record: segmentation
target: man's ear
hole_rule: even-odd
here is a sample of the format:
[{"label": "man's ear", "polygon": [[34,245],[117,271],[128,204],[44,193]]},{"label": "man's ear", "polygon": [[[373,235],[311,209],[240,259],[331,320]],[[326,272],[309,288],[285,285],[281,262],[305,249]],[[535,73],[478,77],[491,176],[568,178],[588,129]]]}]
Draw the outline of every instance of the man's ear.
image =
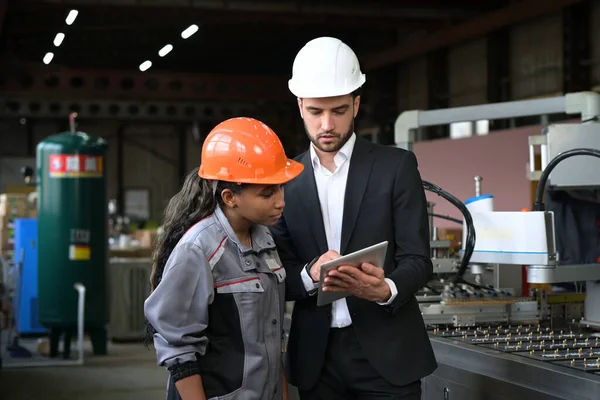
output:
[{"label": "man's ear", "polygon": [[354,117],[355,119],[357,115],[359,110],[361,97],[359,95],[355,97],[354,102]]},{"label": "man's ear", "polygon": [[301,98],[297,98],[297,102],[299,109],[300,114],[302,119],[303,119],[303,113],[302,100]]}]

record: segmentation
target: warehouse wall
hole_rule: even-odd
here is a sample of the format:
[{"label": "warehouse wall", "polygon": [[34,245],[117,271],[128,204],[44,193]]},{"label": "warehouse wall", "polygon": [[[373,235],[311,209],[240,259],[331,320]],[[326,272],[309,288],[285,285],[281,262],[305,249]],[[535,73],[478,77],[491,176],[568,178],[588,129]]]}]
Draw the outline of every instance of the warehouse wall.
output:
[{"label": "warehouse wall", "polygon": [[415,109],[428,109],[428,96],[429,84],[427,74],[427,57],[420,57],[402,64],[398,67],[398,99],[397,103],[400,110]]},{"label": "warehouse wall", "polygon": [[[174,126],[155,124],[137,124],[128,126],[124,130],[124,148],[123,183],[125,189],[150,189],[150,198],[151,216],[156,219],[160,216],[168,200],[179,188],[181,183],[177,164],[173,165],[141,148],[130,141],[139,142],[167,158],[177,161],[179,157],[179,143]],[[32,129],[33,147],[46,137],[60,131],[58,124],[50,122],[34,122],[32,127],[17,121],[1,121],[0,126],[0,151],[4,160],[16,157],[30,157],[33,161],[33,154],[28,153],[28,129]],[[106,161],[106,169],[108,181],[108,198],[117,198],[118,191],[117,164],[118,160],[117,143],[117,133],[120,127],[119,123],[107,121],[87,121],[78,128],[89,134],[102,137],[108,142],[108,151]],[[200,152],[200,144],[193,139],[191,129],[187,129],[186,135],[187,171],[199,164]],[[13,169],[14,163],[3,163],[0,159],[0,191],[8,183],[14,184],[14,180],[10,182],[2,182],[1,177],[5,174],[10,175],[9,179],[18,174],[14,171],[6,171],[6,167]],[[4,165],[5,171],[1,171]]]},{"label": "warehouse wall", "polygon": [[[200,162],[201,144],[194,136],[191,125],[173,125],[157,123],[122,123],[115,121],[97,121],[83,120],[77,129],[92,135],[103,137],[108,143],[106,166],[109,198],[114,199],[118,198],[118,154],[117,135],[121,128],[124,141],[123,153],[123,189],[148,189],[150,194],[150,214],[153,219],[159,219],[169,199],[179,190],[181,183],[179,172],[179,129],[185,129],[185,146],[186,172],[198,166]],[[19,177],[19,171],[15,168],[22,160],[34,168],[35,146],[46,137],[60,132],[65,127],[57,122],[27,121],[0,121],[0,192],[5,190],[6,184],[15,184]],[[306,137],[301,128],[301,121],[295,108],[283,119],[268,115],[258,115],[273,127],[278,126],[287,139],[288,145],[305,146]],[[206,135],[213,124],[202,123],[199,130],[200,139]],[[3,173],[7,177],[2,181]]]},{"label": "warehouse wall", "polygon": [[482,104],[487,102],[487,40],[484,38],[467,42],[451,48],[448,55],[449,79],[449,107],[455,107],[476,104]]},{"label": "warehouse wall", "polygon": [[[509,29],[510,85],[513,100],[558,95],[563,92],[563,13],[556,13],[514,26]],[[488,48],[487,38],[478,38],[448,48],[448,61],[449,106],[460,106],[487,103],[488,76],[487,60]],[[398,66],[398,112],[413,109],[428,109],[430,103],[429,94],[428,59],[424,56],[403,63]],[[582,63],[592,63],[592,80],[595,85],[600,85],[600,0],[594,0],[592,4],[592,12],[590,17],[592,60],[581,60]]]},{"label": "warehouse wall", "polygon": [[554,14],[528,23],[515,26],[511,31],[510,45],[511,59],[511,89],[513,99],[524,99],[544,95],[562,93],[563,81],[563,35],[562,14]]},{"label": "warehouse wall", "polygon": [[[562,93],[563,77],[563,18],[561,12],[511,27],[509,31],[510,84],[511,98],[516,99],[550,96]],[[125,188],[148,188],[151,193],[152,217],[159,218],[166,202],[180,186],[179,168],[165,159],[178,160],[180,153],[178,139],[182,126],[153,123],[139,124],[130,124],[123,129],[124,145],[124,170],[123,183]],[[487,103],[488,70],[487,57],[491,50],[487,38],[476,38],[448,48],[446,54],[448,73],[448,106],[460,106]],[[427,54],[397,65],[397,76],[389,82],[396,88],[396,106],[399,113],[408,109],[430,109],[431,80]],[[65,120],[60,122],[37,120],[32,123],[28,121],[0,121],[0,158],[13,157],[32,157],[37,143],[45,137],[64,129]],[[292,108],[284,112],[270,110],[269,105],[257,105],[253,115],[264,120],[283,134],[282,139],[293,155],[305,148],[306,140],[297,110]],[[110,198],[116,198],[118,190],[117,167],[117,134],[121,126],[119,122],[96,121],[82,121],[81,130],[106,138],[110,147],[107,155],[109,184],[108,190]],[[600,86],[600,0],[594,0],[591,5],[590,22],[591,58],[580,62],[590,64],[592,85]],[[187,126],[185,136],[186,166],[189,170],[199,164],[200,144],[193,138],[191,126]],[[377,109],[389,99],[382,97],[377,104],[365,104],[364,113],[378,119]],[[459,141],[455,143],[437,144],[433,147],[444,154],[449,146],[457,146],[463,142]],[[377,80],[375,71],[369,73],[371,77],[366,83],[381,86],[381,79]],[[151,150],[160,153],[160,157],[128,140],[140,141]],[[5,163],[5,169],[14,167],[15,163]],[[486,143],[496,139],[476,138]],[[370,91],[370,99],[376,99]],[[2,174],[0,161],[0,180]]]}]

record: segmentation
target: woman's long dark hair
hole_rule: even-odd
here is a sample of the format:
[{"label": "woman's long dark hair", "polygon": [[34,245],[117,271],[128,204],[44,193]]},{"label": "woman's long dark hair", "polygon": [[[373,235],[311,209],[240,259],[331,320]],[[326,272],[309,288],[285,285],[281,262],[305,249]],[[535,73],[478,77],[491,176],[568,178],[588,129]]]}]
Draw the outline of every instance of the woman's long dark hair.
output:
[{"label": "woman's long dark hair", "polygon": [[[162,225],[162,233],[158,236],[152,258],[152,269],[150,279],[151,290],[154,291],[161,281],[165,266],[174,248],[186,232],[199,221],[212,215],[218,205],[222,205],[221,192],[226,188],[238,193],[244,186],[219,180],[216,191],[213,195],[212,183],[198,176],[198,168],[195,168],[187,175],[179,192],[171,198],[165,210]],[[147,346],[153,341],[154,328],[146,321],[146,327],[144,341]]]}]

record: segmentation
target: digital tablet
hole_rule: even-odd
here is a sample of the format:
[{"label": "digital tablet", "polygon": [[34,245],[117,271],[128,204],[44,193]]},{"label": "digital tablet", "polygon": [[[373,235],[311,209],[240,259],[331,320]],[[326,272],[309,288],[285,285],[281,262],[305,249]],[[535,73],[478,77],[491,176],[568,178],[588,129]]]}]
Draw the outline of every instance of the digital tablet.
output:
[{"label": "digital tablet", "polygon": [[389,242],[385,241],[374,245],[343,256],[329,262],[322,264],[320,272],[320,283],[318,291],[317,305],[320,306],[328,304],[345,297],[349,296],[349,293],[339,292],[323,292],[324,279],[329,271],[343,265],[348,266],[358,267],[365,262],[375,265],[376,267],[383,268],[387,251],[388,243]]}]

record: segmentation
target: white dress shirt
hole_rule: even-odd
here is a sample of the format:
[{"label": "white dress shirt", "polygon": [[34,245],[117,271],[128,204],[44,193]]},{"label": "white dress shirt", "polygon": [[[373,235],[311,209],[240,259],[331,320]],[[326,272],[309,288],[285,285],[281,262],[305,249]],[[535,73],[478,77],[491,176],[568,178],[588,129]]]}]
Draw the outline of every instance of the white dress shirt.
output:
[{"label": "white dress shirt", "polygon": [[[313,165],[314,173],[323,219],[328,248],[340,252],[343,214],[344,214],[344,201],[348,174],[351,157],[356,140],[356,136],[354,133],[334,157],[334,161],[336,168],[333,174],[321,164],[312,143],[310,147],[310,155]],[[345,298],[332,302],[332,310],[331,327],[340,328],[352,325],[352,321]],[[300,272],[306,290],[310,292],[319,285],[312,280],[305,268]],[[390,300],[380,305],[388,305],[394,300],[397,294],[397,289],[392,279],[386,278],[391,292]]]}]

